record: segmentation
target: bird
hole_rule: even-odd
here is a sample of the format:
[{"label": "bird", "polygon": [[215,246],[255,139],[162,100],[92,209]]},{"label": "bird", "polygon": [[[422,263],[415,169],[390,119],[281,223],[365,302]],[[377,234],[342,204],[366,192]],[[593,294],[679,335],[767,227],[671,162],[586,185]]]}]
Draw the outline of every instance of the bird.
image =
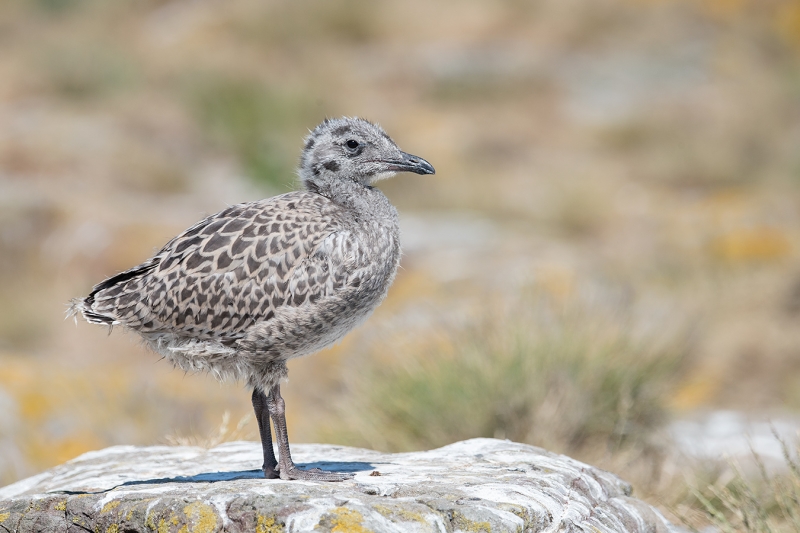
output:
[{"label": "bird", "polygon": [[[433,166],[422,158],[402,151],[380,125],[361,118],[326,118],[305,138],[297,172],[301,188],[265,199],[234,205],[207,217],[180,233],[144,262],[96,284],[87,297],[71,299],[67,316],[81,315],[88,323],[121,327],[141,335],[146,345],[185,372],[207,372],[220,380],[237,380],[248,384],[262,445],[264,477],[287,480],[342,481],[354,477],[352,473],[299,468],[292,461],[280,385],[287,378],[287,360],[320,351],[342,339],[350,330],[364,322],[386,296],[396,274],[401,256],[398,211],[374,184],[397,173],[436,174]],[[275,431],[278,455],[274,454],[270,421]]]}]

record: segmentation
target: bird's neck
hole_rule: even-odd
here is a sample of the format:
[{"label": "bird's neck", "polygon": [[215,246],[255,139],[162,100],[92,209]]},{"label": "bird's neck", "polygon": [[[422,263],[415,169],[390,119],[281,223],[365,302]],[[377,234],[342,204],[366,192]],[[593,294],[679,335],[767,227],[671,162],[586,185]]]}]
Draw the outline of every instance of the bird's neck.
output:
[{"label": "bird's neck", "polygon": [[322,179],[305,181],[304,186],[311,192],[322,195],[343,208],[360,215],[366,215],[381,216],[387,208],[391,208],[385,196],[379,190],[350,179],[334,178],[336,179]]}]

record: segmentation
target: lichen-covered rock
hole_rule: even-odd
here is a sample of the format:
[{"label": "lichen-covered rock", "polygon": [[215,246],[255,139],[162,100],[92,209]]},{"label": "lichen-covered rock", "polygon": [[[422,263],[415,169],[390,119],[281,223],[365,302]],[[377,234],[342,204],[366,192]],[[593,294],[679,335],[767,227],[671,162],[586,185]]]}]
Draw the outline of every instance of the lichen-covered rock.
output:
[{"label": "lichen-covered rock", "polygon": [[652,507],[630,496],[630,486],[611,474],[562,456],[527,445],[492,439],[473,439],[430,451],[396,454],[325,445],[294,445],[293,457],[302,466],[356,472],[354,480],[340,483],[319,483],[262,479],[260,470],[253,470],[261,461],[260,444],[247,442],[226,443],[215,448],[118,446],[85,454],[59,467],[0,489],[0,531],[97,532],[215,532],[219,531],[273,533],[288,531],[357,532],[506,532],[560,531],[665,533],[679,531]]}]

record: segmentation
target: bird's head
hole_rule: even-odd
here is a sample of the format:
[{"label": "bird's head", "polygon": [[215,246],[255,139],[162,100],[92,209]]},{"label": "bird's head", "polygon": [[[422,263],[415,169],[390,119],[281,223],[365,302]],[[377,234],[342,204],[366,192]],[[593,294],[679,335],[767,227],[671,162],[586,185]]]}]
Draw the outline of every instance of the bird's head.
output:
[{"label": "bird's head", "polygon": [[419,174],[434,174],[435,170],[428,162],[421,158],[401,151],[395,143],[381,127],[363,119],[346,117],[335,119],[327,119],[315,128],[306,139],[299,170],[300,179],[307,188],[318,189],[333,180],[347,179],[367,186],[379,180],[393,176],[397,172],[411,172]]}]

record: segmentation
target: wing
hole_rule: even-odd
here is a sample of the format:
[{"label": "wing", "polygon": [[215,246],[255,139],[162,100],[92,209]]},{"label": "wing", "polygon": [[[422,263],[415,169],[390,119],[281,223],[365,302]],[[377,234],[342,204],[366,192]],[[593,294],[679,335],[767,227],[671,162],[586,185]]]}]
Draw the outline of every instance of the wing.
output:
[{"label": "wing", "polygon": [[338,212],[328,199],[306,192],[294,192],[257,202],[237,205],[203,220],[171,241],[152,260],[100,283],[85,301],[89,305],[87,312],[106,317],[145,334],[167,332],[202,339],[236,340],[254,323],[271,319],[279,307],[310,305],[346,286],[348,268],[339,261],[334,266],[329,252],[332,248],[346,249],[347,232],[342,231]]}]

